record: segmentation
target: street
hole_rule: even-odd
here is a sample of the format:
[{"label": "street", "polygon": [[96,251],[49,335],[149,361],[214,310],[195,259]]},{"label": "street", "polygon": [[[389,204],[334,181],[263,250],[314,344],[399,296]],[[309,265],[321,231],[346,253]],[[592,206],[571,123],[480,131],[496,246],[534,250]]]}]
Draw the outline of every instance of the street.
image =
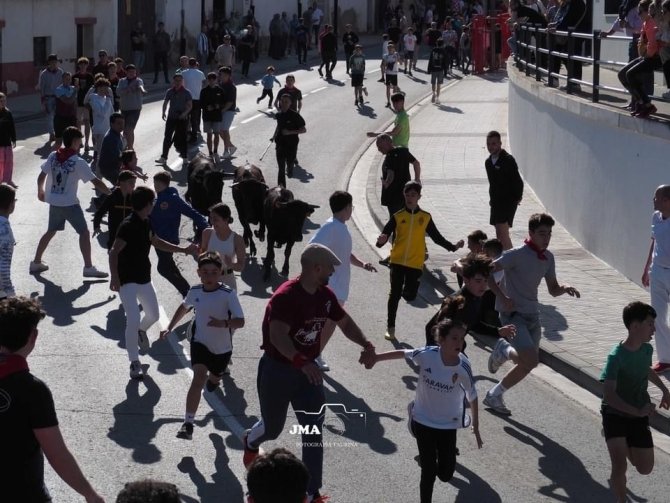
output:
[{"label": "street", "polygon": [[[51,269],[38,277],[27,274],[38,239],[46,228],[47,206],[37,200],[35,184],[42,158],[46,157],[43,120],[18,124],[19,148],[15,153],[15,180],[19,187],[17,207],[11,220],[17,243],[12,272],[18,293],[39,297],[49,316],[42,322],[35,352],[28,358],[32,372],[51,386],[64,438],[95,488],[111,502],[125,482],[149,477],[176,483],[188,502],[243,502],[246,488],[240,437],[259,417],[256,383],[263,312],[268,298],[283,280],[275,270],[271,281],[264,285],[260,272],[266,244],[259,245],[259,256],[249,259],[237,286],[247,325],[235,333],[232,371],[215,393],[203,393],[192,442],[174,437],[183,420],[184,403],[191,376],[183,324],[168,341],[158,341],[158,325],[150,329],[151,350],[140,359],[149,366],[143,382],[130,381],[123,338],[124,314],[107,280],[83,282],[76,233],[69,227],[53,239],[44,257]],[[481,400],[496,378],[487,372],[488,351],[468,339],[468,352],[476,378],[480,401],[480,426],[485,446],[479,451],[470,430],[458,431],[460,454],[454,479],[449,483],[436,482],[434,500],[470,502],[612,502],[607,482],[610,464],[597,411],[580,403],[569,384],[558,390],[551,381],[559,378],[542,366],[543,379],[533,375],[504,396],[514,415],[504,418],[483,410]],[[402,362],[382,362],[370,371],[358,364],[359,349],[337,331],[323,355],[332,369],[325,377],[327,403],[341,404],[343,413],[327,415],[325,433],[324,488],[334,503],[417,502],[420,469],[415,460],[418,451],[406,428],[406,404],[413,398],[417,380],[415,369]],[[333,190],[347,187],[353,157],[368,140],[365,131],[380,131],[393,117],[378,79],[379,59],[367,63],[367,104],[359,110],[353,106],[353,94],[342,60],[336,66],[333,83],[320,79],[314,68],[293,71],[304,98],[302,114],[307,125],[298,150],[299,168],[287,184],[298,198],[321,207],[308,219],[305,229],[309,235],[330,216],[328,197]],[[260,86],[238,81],[238,113],[230,136],[238,149],[232,162],[236,167],[247,162],[259,165],[271,186],[277,180],[273,147],[261,164],[258,160],[275,128],[275,120],[254,101],[260,94]],[[352,288],[346,308],[380,353],[394,348],[384,337],[389,270],[379,266],[376,274],[352,267]],[[407,333],[398,332],[399,347],[419,347],[424,339],[424,326],[441,299],[424,281],[418,298],[411,306],[401,302],[398,320]],[[144,106],[135,137],[140,166],[151,176],[159,170],[154,161],[160,154],[163,131],[159,101]],[[655,472],[645,478],[629,470],[628,484],[635,501],[663,502],[668,500],[670,457],[657,448]],[[408,108],[430,91],[429,76],[416,71],[413,78],[398,76]],[[154,270],[152,276],[161,305],[168,319],[180,303],[179,293]],[[376,263],[380,253],[368,244],[376,236],[364,235],[350,221],[355,253],[363,260]],[[82,501],[47,467],[47,484],[56,502]],[[289,415],[282,436],[262,448],[286,447],[299,454],[299,437],[290,433],[295,420]],[[185,191],[185,170],[173,149],[168,162],[180,192]],[[181,256],[177,259],[188,281],[197,282],[194,260]],[[94,265],[109,271],[106,250],[94,241]],[[290,278],[299,272],[300,243],[291,257]],[[79,198],[85,209],[93,192],[90,186],[80,187]],[[182,240],[192,236],[191,222],[182,221]],[[222,201],[233,206],[227,178]],[[354,200],[355,212],[367,212],[366,201]],[[447,113],[444,120],[460,120],[460,115]],[[448,104],[449,90],[444,90],[441,101]],[[469,77],[453,85],[467,87]],[[234,230],[241,232],[235,210]],[[275,261],[284,260],[280,250]]]}]

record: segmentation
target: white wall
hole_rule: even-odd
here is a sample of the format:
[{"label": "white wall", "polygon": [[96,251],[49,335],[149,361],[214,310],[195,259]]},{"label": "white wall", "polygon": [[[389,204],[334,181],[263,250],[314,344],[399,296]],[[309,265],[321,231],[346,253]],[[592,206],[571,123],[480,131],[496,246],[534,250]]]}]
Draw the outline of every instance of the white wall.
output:
[{"label": "white wall", "polygon": [[649,246],[653,191],[659,184],[670,183],[667,158],[670,145],[670,130],[663,124],[634,118],[539,85],[532,79],[526,79],[513,68],[510,72],[509,97],[509,142],[524,177],[551,214],[587,249],[632,280],[639,284]]},{"label": "white wall", "polygon": [[[628,42],[624,41],[604,40],[601,45],[601,60],[627,62],[628,60]],[[593,5],[593,30],[599,29],[603,31],[609,31],[613,23],[617,19],[618,15],[605,15],[605,0],[594,0]],[[618,32],[617,35],[625,36],[625,32]]]}]

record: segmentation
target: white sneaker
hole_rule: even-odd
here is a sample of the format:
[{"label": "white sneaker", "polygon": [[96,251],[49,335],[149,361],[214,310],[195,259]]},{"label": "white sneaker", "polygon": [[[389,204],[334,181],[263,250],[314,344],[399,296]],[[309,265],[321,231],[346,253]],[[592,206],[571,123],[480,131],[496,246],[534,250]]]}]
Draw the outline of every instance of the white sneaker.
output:
[{"label": "white sneaker", "polygon": [[148,351],[150,347],[150,342],[147,335],[146,331],[142,330],[138,330],[138,346],[140,350],[144,351]]},{"label": "white sneaker", "polygon": [[321,371],[325,372],[330,371],[330,367],[329,366],[323,359],[321,355],[320,355],[316,357],[314,361],[317,365]]},{"label": "white sneaker", "polygon": [[131,379],[142,379],[143,375],[142,369],[139,361],[136,360],[132,362],[131,361],[129,374]]},{"label": "white sneaker", "polygon": [[488,369],[490,373],[495,374],[503,363],[507,360],[506,351],[508,344],[506,340],[501,337],[496,343],[493,350],[489,356],[488,363]]},{"label": "white sneaker", "polygon": [[161,156],[155,160],[155,163],[160,164],[167,164],[167,158]]},{"label": "white sneaker", "polygon": [[413,438],[415,435],[412,426],[413,419],[413,415],[414,401],[410,401],[412,402],[409,402],[407,407],[408,417],[407,426],[410,434]]},{"label": "white sneaker", "polygon": [[98,270],[95,266],[90,266],[92,267],[84,267],[83,272],[83,276],[86,277],[101,278],[105,278],[109,276],[110,275],[106,272]]},{"label": "white sneaker", "polygon": [[38,274],[47,271],[49,268],[49,266],[43,262],[37,262],[31,261],[30,264],[29,268],[29,272],[32,274]]},{"label": "white sneaker", "polygon": [[502,415],[511,415],[511,411],[506,405],[503,399],[502,395],[494,396],[488,391],[482,403],[487,407]]}]

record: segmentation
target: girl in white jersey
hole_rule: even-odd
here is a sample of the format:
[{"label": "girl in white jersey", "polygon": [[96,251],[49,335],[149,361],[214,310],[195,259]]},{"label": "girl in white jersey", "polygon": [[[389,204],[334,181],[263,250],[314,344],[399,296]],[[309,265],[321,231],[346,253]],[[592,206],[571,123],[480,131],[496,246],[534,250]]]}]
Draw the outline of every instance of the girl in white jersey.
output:
[{"label": "girl in white jersey", "polygon": [[217,252],[221,255],[223,262],[223,272],[221,277],[221,281],[232,289],[237,291],[235,273],[243,270],[245,262],[245,250],[244,241],[242,237],[231,229],[230,225],[233,221],[230,208],[226,205],[222,203],[218,203],[210,208],[209,216],[212,227],[205,229],[202,234],[201,253],[208,251],[213,251]]},{"label": "girl in white jersey", "polygon": [[[432,346],[409,350],[397,350],[376,355],[376,362],[404,358],[420,367],[416,398],[408,405],[410,431],[416,439],[419,452],[421,470],[420,491],[420,503],[431,503],[435,477],[446,483],[452,478],[456,463],[456,430],[471,425],[479,449],[483,445],[478,426],[478,403],[475,385],[469,361],[461,352],[467,327],[459,320],[445,319],[434,327],[433,332],[439,346]],[[463,396],[469,401],[472,419],[465,412]],[[463,298],[456,298],[453,303],[455,312],[463,303]]]}]

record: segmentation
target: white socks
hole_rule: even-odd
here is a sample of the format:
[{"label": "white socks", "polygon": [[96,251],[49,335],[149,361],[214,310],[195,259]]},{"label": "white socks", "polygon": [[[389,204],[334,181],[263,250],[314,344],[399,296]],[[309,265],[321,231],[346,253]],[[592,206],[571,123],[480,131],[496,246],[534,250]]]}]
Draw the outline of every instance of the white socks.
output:
[{"label": "white socks", "polygon": [[194,423],[195,415],[196,414],[191,414],[187,412],[186,411],[184,418],[185,418],[184,420],[185,422],[193,424]]},{"label": "white socks", "polygon": [[489,391],[490,395],[495,396],[501,396],[506,390],[506,389],[502,384],[502,382],[500,382],[497,384]]}]

